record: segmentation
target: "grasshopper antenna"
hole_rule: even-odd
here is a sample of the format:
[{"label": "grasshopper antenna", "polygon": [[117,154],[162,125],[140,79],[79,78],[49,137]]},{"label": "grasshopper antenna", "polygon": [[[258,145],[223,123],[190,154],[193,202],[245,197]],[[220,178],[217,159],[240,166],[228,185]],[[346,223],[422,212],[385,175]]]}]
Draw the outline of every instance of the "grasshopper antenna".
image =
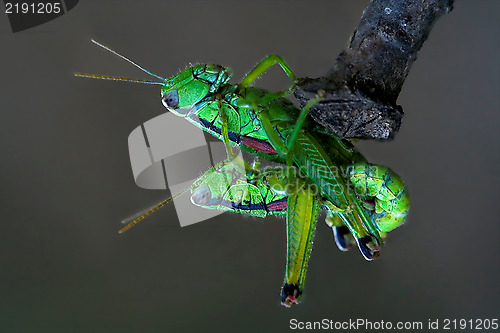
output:
[{"label": "grasshopper antenna", "polygon": [[105,45],[100,43],[93,39],[91,39],[92,42],[102,48],[110,52],[128,62],[142,71],[152,76],[162,80],[162,82],[153,81],[136,79],[123,77],[111,76],[99,75],[95,74],[77,73],[74,74],[75,76],[88,78],[108,80],[121,81],[148,84],[152,84],[163,85],[166,79],[147,70],[130,59],[122,55]]},{"label": "grasshopper antenna", "polygon": [[119,233],[123,233],[128,230],[136,224],[144,219],[148,216],[167,204],[173,200],[186,192],[190,188],[187,188],[167,199],[162,201],[154,206],[139,213],[122,221],[123,224],[127,223],[127,225],[121,229],[120,228]]},{"label": "grasshopper antenna", "polygon": [[142,71],[152,76],[162,80],[166,82],[166,79],[147,70],[130,59],[122,55],[108,47],[103,44],[100,43],[93,39],[91,39],[92,42],[97,45],[112,53],[126,61],[138,68]]},{"label": "grasshopper antenna", "polygon": [[162,82],[152,81],[123,77],[113,76],[109,76],[96,74],[92,74],[82,73],[77,72],[73,74],[78,77],[107,80],[120,81],[130,82],[137,83],[146,84],[159,85],[163,85],[164,83]]}]

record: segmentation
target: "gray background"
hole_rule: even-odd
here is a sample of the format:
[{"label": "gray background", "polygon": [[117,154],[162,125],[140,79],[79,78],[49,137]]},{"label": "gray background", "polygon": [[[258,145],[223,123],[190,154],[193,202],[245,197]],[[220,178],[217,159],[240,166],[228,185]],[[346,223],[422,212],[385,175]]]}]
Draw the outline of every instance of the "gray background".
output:
[{"label": "gray background", "polygon": [[[317,76],[325,73],[348,39],[368,1],[83,1],[66,15],[32,30],[11,34],[6,15],[0,15],[1,61],[0,149],[2,156],[0,167],[1,232],[0,241],[0,332],[219,332],[288,331],[289,320],[313,321],[327,318],[338,321],[361,318],[387,321],[491,318],[499,315],[499,148],[499,1],[456,1],[455,10],[438,21],[412,69],[399,99],[406,112],[402,129],[391,143],[361,142],[357,145],[371,162],[388,165],[405,179],[411,192],[412,210],[405,225],[391,234],[378,262],[365,262],[357,251],[342,253],[337,250],[325,223],[319,223],[302,305],[287,310],[278,303],[284,270],[285,244],[285,220],[271,218],[263,220],[227,214],[181,229],[170,205],[129,232],[118,235],[119,220],[167,196],[167,192],[139,189],[133,182],[126,140],[133,128],[163,112],[158,87],[72,78],[75,71],[148,78],[144,74],[88,42],[93,37],[108,44],[160,75],[171,76],[191,62],[212,62],[232,66],[237,81],[266,54],[275,53],[286,59],[298,76]],[[273,70],[256,84],[275,91],[287,85],[280,70]]]}]

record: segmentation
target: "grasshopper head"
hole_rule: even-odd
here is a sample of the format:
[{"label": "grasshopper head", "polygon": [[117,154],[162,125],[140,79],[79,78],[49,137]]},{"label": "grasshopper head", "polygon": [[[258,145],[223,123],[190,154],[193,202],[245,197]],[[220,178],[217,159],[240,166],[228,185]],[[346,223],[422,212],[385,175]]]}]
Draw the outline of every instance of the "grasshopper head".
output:
[{"label": "grasshopper head", "polygon": [[184,70],[174,77],[166,81],[162,88],[162,102],[168,110],[179,116],[186,117],[196,110],[196,104],[208,95],[214,93],[229,80],[232,74],[230,68],[225,68],[219,65],[209,64],[199,64]]}]

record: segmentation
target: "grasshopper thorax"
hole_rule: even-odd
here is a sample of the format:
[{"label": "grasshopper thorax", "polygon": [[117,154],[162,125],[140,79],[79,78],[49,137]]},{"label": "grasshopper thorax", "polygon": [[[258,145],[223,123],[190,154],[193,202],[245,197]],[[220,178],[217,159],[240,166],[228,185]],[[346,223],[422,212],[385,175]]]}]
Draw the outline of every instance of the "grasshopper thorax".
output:
[{"label": "grasshopper thorax", "polygon": [[168,110],[180,116],[186,116],[192,112],[195,108],[196,104],[210,94],[215,94],[222,86],[228,82],[232,75],[232,71],[228,68],[223,67],[219,65],[209,64],[198,64],[182,71],[177,75],[165,81],[161,91],[162,98],[162,102]]}]

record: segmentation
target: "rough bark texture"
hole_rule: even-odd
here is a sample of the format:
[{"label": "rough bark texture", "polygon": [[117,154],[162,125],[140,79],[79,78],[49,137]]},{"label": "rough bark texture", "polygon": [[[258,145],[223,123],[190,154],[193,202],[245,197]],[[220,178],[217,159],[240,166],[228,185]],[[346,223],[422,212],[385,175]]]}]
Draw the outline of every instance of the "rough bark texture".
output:
[{"label": "rough bark texture", "polygon": [[296,86],[295,95],[302,105],[315,96],[319,89],[325,90],[326,98],[310,111],[310,115],[323,126],[342,137],[383,140],[392,139],[399,129],[403,113],[402,107],[396,104],[397,99],[407,75],[433,25],[438,18],[452,9],[453,0],[372,0],[365,10],[358,26],[352,35],[348,48],[341,52],[334,65],[324,77],[314,79],[308,78],[300,79]]}]

